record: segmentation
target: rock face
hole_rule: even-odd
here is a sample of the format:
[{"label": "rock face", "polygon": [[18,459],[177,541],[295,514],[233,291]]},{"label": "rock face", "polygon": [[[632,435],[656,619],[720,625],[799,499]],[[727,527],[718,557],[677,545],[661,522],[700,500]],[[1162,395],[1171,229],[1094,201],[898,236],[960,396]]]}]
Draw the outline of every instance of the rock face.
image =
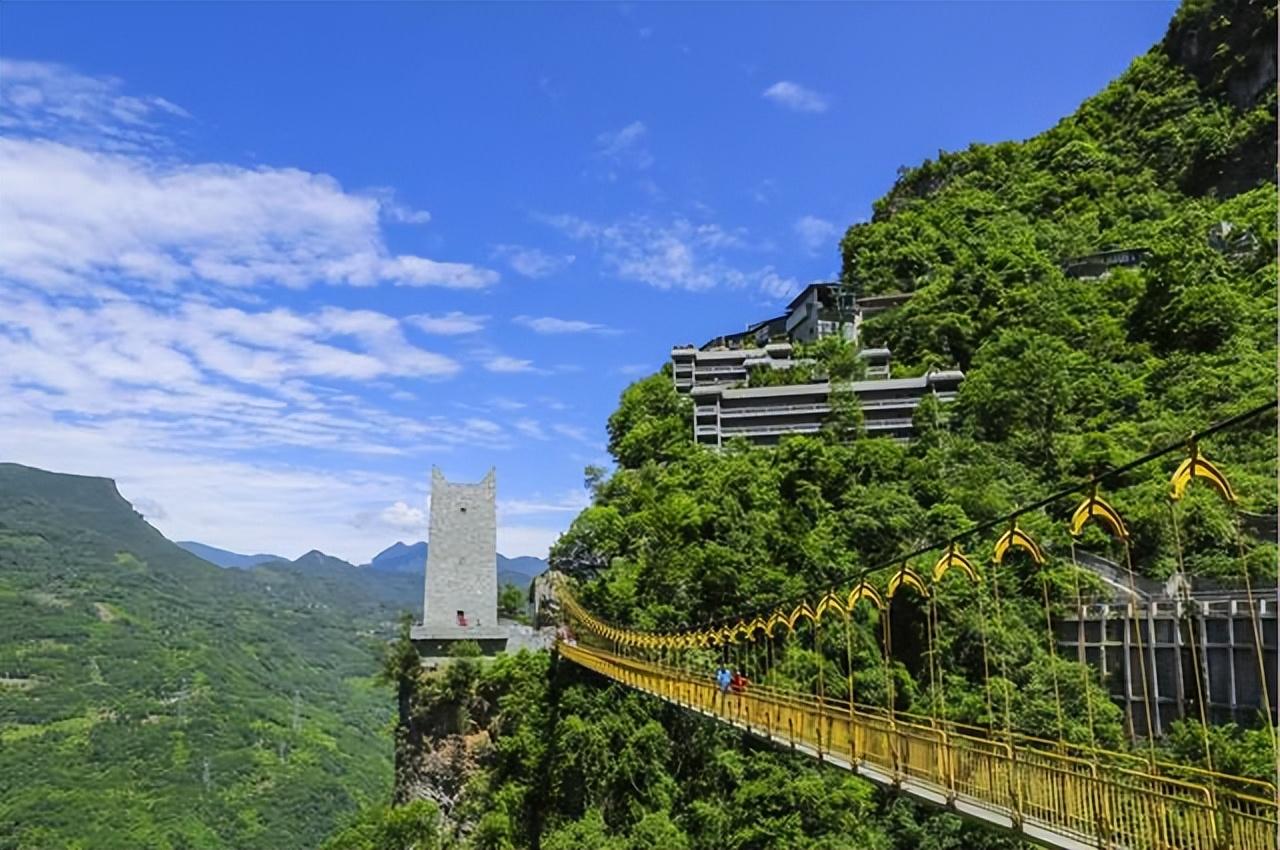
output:
[{"label": "rock face", "polygon": [[1263,0],[1227,0],[1227,2],[1185,4],[1171,23],[1162,45],[1167,55],[1194,76],[1203,90],[1224,99],[1237,109],[1248,110],[1259,104],[1276,85],[1277,48],[1275,6]]},{"label": "rock face", "polygon": [[1187,3],[1178,11],[1160,47],[1172,62],[1194,77],[1202,93],[1243,114],[1259,108],[1269,113],[1269,120],[1254,121],[1255,130],[1191,168],[1183,182],[1183,189],[1193,195],[1215,194],[1225,198],[1257,186],[1260,180],[1275,180],[1277,156],[1276,134],[1277,36],[1274,0],[1220,0],[1214,3]]}]

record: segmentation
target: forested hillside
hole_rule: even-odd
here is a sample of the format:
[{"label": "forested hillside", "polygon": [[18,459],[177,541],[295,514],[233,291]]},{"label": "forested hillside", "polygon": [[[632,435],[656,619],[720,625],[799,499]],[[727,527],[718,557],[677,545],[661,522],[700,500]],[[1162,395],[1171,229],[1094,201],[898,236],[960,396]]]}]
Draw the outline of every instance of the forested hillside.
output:
[{"label": "forested hillside", "polygon": [[[968,376],[951,410],[922,404],[912,445],[831,433],[787,439],[777,449],[735,445],[718,454],[691,443],[688,405],[662,373],[628,387],[608,425],[614,474],[590,479],[594,500],[552,550],[552,565],[577,580],[583,603],[604,620],[651,630],[673,629],[779,603],[804,591],[845,585],[868,568],[1014,508],[1274,397],[1276,380],[1275,3],[1195,1],[1180,8],[1164,40],[1057,127],[1026,141],[971,147],[904,170],[869,222],[851,227],[841,243],[844,285],[862,293],[913,290],[909,305],[868,322],[865,342],[888,344],[902,373],[959,365]],[[391,813],[376,810],[329,842],[332,849],[417,846],[671,848],[989,848],[1015,846],[1016,841],[882,795],[860,780],[782,755],[565,665],[526,655],[485,669],[466,661],[441,676],[424,676],[401,654],[391,664],[401,687],[401,791],[434,799]],[[981,625],[963,590],[944,592],[938,604],[950,719],[990,723],[979,685],[978,635],[990,643],[993,690],[1007,698],[1017,730],[1125,747],[1120,713],[1095,684],[1063,688],[1064,729],[1053,727],[1058,683],[1081,683],[1079,669],[1045,650],[1039,590],[1015,577],[1000,626]],[[1109,497],[1132,526],[1135,568],[1152,576],[1168,576],[1177,560],[1165,491],[1174,459],[1126,477]],[[1275,513],[1275,421],[1265,416],[1201,446],[1227,470],[1248,512]],[[1226,582],[1242,580],[1227,510],[1212,494],[1194,493],[1180,510],[1187,571]],[[808,689],[821,673],[839,699],[846,673],[791,645],[770,671],[770,683]],[[1264,775],[1275,763],[1264,736],[1215,733],[1216,764]],[[1073,256],[1130,246],[1151,252],[1145,264],[1090,280],[1066,275],[1062,263]],[[873,705],[887,692],[873,630],[852,648],[854,690]],[[1028,517],[1027,522],[1048,550],[1055,598],[1069,585],[1063,516]],[[900,663],[891,673],[900,710],[937,706],[919,666]],[[1275,546],[1250,539],[1244,565],[1256,576],[1274,577]],[[1084,545],[1114,557],[1109,539],[1090,533]],[[1179,731],[1164,748],[1201,738]]]},{"label": "forested hillside", "polygon": [[412,607],[420,594],[420,578],[313,565],[305,569],[286,563],[245,570],[222,570],[180,549],[145,522],[106,479],[59,475],[12,464],[0,464],[0,848],[31,850],[134,848],[311,848],[357,805],[385,798],[391,787],[390,705],[373,680],[379,651],[400,611]]}]

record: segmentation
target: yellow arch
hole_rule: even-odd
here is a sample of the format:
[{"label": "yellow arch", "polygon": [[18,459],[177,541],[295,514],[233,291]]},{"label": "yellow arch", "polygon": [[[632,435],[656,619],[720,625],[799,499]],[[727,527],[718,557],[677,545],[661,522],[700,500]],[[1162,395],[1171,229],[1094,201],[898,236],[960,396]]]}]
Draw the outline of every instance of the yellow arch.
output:
[{"label": "yellow arch", "polygon": [[1043,552],[1037,543],[1014,523],[997,542],[995,548],[994,560],[997,565],[1002,565],[1005,556],[1011,547],[1023,548],[1038,566],[1044,564],[1045,560]]},{"label": "yellow arch", "polygon": [[935,563],[932,574],[933,581],[936,585],[952,567],[959,568],[971,582],[978,582],[979,578],[976,570],[970,561],[952,544],[948,548],[945,554]]},{"label": "yellow arch", "polygon": [[1122,518],[1107,502],[1097,496],[1096,492],[1090,494],[1077,508],[1072,516],[1070,524],[1070,533],[1074,536],[1078,536],[1090,519],[1096,518],[1110,530],[1113,535],[1122,541],[1127,541],[1129,536],[1127,528]]},{"label": "yellow arch", "polygon": [[1182,498],[1188,485],[1196,478],[1201,478],[1210,483],[1219,494],[1230,504],[1236,505],[1237,498],[1228,481],[1216,466],[1199,454],[1198,448],[1193,444],[1190,449],[1190,456],[1180,464],[1171,479],[1171,498],[1176,501]]},{"label": "yellow arch", "polygon": [[889,580],[887,586],[887,594],[890,599],[904,586],[909,587],[914,590],[923,598],[928,598],[929,592],[924,580],[919,574],[908,565],[904,564]]},{"label": "yellow arch", "polygon": [[815,610],[815,621],[820,619],[828,610],[833,610],[842,615],[848,614],[848,610],[840,598],[833,593],[829,592],[820,600]]},{"label": "yellow arch", "polygon": [[866,581],[862,581],[852,589],[847,599],[846,608],[851,613],[859,601],[866,599],[870,600],[879,610],[885,610],[885,600],[877,590]]},{"label": "yellow arch", "polygon": [[789,630],[794,631],[796,623],[803,617],[807,618],[812,622],[817,622],[816,614],[810,606],[806,603],[800,603],[784,620]]}]

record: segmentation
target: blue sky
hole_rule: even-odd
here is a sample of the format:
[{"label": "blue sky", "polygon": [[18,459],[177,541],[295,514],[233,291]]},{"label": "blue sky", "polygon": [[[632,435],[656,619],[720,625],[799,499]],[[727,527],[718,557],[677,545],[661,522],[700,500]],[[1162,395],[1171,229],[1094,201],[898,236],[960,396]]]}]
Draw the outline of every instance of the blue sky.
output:
[{"label": "blue sky", "polygon": [[891,186],[897,168],[972,142],[1024,138],[1053,125],[1161,37],[1175,4],[1147,3],[758,4],[3,4],[0,22],[0,459],[117,479],[123,493],[169,537],[294,556],[314,546],[360,563],[397,539],[423,539],[430,465],[461,481],[498,467],[501,552],[541,555],[584,503],[582,467],[606,461],[604,423],[627,383],[660,367],[673,343],[697,342],[775,313],[802,284],[836,275],[839,237]]}]

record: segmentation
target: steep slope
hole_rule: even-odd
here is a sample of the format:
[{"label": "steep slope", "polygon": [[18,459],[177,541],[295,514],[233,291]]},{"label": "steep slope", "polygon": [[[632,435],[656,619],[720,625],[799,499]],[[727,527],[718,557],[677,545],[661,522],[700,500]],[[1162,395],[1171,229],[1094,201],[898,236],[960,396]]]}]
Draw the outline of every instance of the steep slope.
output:
[{"label": "steep slope", "polygon": [[[865,570],[1053,492],[1062,481],[1105,469],[1275,395],[1275,159],[1254,152],[1275,138],[1275,3],[1193,0],[1180,9],[1164,41],[1057,127],[1027,141],[973,147],[906,171],[867,224],[851,227],[842,243],[845,283],[863,292],[915,291],[908,306],[867,322],[869,342],[888,342],[905,372],[958,364],[969,374],[948,422],[933,402],[921,405],[914,444],[833,436],[787,438],[776,449],[737,444],[720,453],[692,444],[686,403],[662,374],[628,387],[608,425],[617,468],[551,552],[551,564],[579,581],[582,601],[600,618],[658,632],[770,607],[828,588],[848,588]],[[1018,846],[1009,837],[915,808],[838,771],[813,770],[696,718],[567,667],[525,657],[485,670],[464,662],[433,679],[407,664],[401,679],[401,742],[419,749],[404,755],[400,789],[436,787],[445,825],[468,846],[640,848],[938,847],[989,850]],[[984,726],[1007,722],[1020,732],[1115,748],[1126,746],[1122,715],[1088,671],[1045,649],[1041,590],[1023,564],[1000,580],[1001,612],[994,620],[963,581],[934,588],[934,626],[907,602],[892,617],[893,663],[884,662],[876,617],[865,609],[840,628],[819,631],[753,648],[765,684],[868,702]],[[1241,563],[1231,542],[1231,516],[1214,494],[1196,491],[1178,507],[1188,570],[1238,579],[1242,565],[1274,583],[1275,547],[1257,544]],[[1158,576],[1174,568],[1166,467],[1133,473],[1105,494],[1130,524],[1137,568]],[[1275,508],[1275,420],[1265,418],[1213,437],[1203,448],[1225,467],[1247,509]],[[1244,765],[1265,778],[1276,764],[1267,736],[1222,727],[1205,736],[1189,719],[1161,746],[1184,762]],[[1036,513],[1022,521],[1046,547],[1049,603],[1074,601],[1064,516]],[[1066,276],[1060,264],[1066,258],[1118,246],[1150,248],[1148,263],[1091,281]],[[931,639],[947,668],[936,684],[921,655]],[[994,533],[965,540],[967,551],[990,552]],[[1004,718],[984,694],[983,678],[1005,699]],[[458,737],[456,768],[437,754]],[[343,834],[333,849],[365,846]],[[1113,545],[1100,532],[1088,545]]]},{"label": "steep slope", "polygon": [[383,733],[391,716],[383,692],[371,684],[383,641],[401,610],[415,606],[418,582],[389,576],[371,584],[348,566],[275,564],[250,570],[222,570],[172,544],[140,517],[109,480],[56,474],[0,463],[0,693],[0,848],[116,847],[310,848],[354,805],[386,795],[391,779],[391,751]]},{"label": "steep slope", "polygon": [[193,541],[176,541],[176,545],[204,560],[221,567],[228,568],[247,569],[261,563],[273,561],[287,561],[288,559],[281,556],[268,554],[244,555]]}]

